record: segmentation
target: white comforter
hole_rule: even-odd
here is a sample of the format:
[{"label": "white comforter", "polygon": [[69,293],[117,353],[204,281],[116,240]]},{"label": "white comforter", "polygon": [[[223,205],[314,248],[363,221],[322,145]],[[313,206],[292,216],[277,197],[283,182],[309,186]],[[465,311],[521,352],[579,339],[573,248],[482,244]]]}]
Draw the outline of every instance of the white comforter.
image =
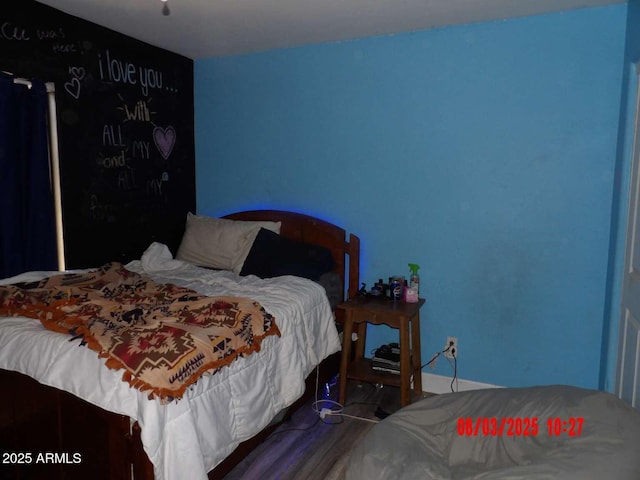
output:
[{"label": "white comforter", "polygon": [[[304,391],[304,380],[324,358],[341,348],[331,309],[323,288],[312,281],[292,276],[263,280],[253,276],[240,277],[232,273],[202,269],[173,259],[165,246],[155,243],[150,246],[141,259],[127,265],[127,269],[148,275],[158,282],[169,282],[190,288],[207,295],[227,295],[248,297],[259,301],[275,318],[282,337],[270,336],[263,341],[261,350],[236,361],[216,374],[202,377],[179,402],[163,405],[132,388],[121,379],[122,372],[107,369],[94,351],[69,341],[69,337],[44,329],[38,320],[0,317],[0,368],[24,373],[47,385],[68,391],[104,409],[128,416],[141,424],[143,447],[154,466],[156,480],[207,479],[207,473],[235,449],[237,445],[263,429],[279,411],[294,402]],[[53,272],[31,272],[0,281],[0,285],[38,279]]]},{"label": "white comforter", "polygon": [[597,480],[603,479],[640,480],[640,413],[625,402],[608,393],[562,385],[521,388],[487,389],[440,395],[422,400],[400,410],[374,426],[352,451],[346,474],[346,480]]}]

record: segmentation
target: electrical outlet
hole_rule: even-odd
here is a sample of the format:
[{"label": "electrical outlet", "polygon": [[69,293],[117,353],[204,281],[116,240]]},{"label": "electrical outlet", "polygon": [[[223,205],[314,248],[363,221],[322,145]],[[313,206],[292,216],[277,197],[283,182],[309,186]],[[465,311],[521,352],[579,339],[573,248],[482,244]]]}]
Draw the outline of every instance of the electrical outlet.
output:
[{"label": "electrical outlet", "polygon": [[[453,337],[449,336],[447,339],[445,346],[445,357],[451,359],[455,358],[459,358],[458,341],[457,337]],[[449,347],[450,347],[447,351],[446,349]]]}]

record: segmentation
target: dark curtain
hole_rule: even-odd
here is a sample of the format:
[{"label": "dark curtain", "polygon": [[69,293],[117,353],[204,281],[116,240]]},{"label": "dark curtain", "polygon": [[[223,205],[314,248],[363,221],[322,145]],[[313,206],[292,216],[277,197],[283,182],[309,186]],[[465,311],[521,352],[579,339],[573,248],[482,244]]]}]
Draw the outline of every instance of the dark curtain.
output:
[{"label": "dark curtain", "polygon": [[0,279],[30,270],[57,270],[55,224],[49,162],[47,120],[47,94],[44,82],[33,80],[31,87],[15,83],[11,77],[0,73]]}]

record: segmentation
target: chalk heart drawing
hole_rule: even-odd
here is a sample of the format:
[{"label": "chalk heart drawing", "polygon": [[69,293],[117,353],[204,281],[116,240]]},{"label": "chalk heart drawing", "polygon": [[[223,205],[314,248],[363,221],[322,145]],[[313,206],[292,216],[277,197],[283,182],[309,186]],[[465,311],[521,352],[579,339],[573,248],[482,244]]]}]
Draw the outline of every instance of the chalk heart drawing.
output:
[{"label": "chalk heart drawing", "polygon": [[72,76],[80,80],[84,79],[85,73],[85,69],[82,67],[70,67],[70,72]]},{"label": "chalk heart drawing", "polygon": [[64,87],[67,92],[68,93],[77,100],[79,98],[80,92],[80,81],[78,78],[74,78],[70,81],[65,83]]},{"label": "chalk heart drawing", "polygon": [[164,129],[160,127],[155,127],[153,131],[153,136],[155,144],[163,158],[167,160],[172,151],[175,144],[176,138],[176,133],[173,127],[170,126]]}]

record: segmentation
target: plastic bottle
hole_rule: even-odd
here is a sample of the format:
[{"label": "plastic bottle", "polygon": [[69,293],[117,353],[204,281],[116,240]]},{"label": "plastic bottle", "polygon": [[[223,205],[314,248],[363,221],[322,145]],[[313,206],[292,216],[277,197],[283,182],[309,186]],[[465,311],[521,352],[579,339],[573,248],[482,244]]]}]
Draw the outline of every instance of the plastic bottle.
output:
[{"label": "plastic bottle", "polygon": [[410,269],[409,288],[414,289],[418,295],[419,293],[419,288],[420,278],[418,274],[418,271],[420,267],[419,265],[413,263],[409,263],[408,265]]}]

